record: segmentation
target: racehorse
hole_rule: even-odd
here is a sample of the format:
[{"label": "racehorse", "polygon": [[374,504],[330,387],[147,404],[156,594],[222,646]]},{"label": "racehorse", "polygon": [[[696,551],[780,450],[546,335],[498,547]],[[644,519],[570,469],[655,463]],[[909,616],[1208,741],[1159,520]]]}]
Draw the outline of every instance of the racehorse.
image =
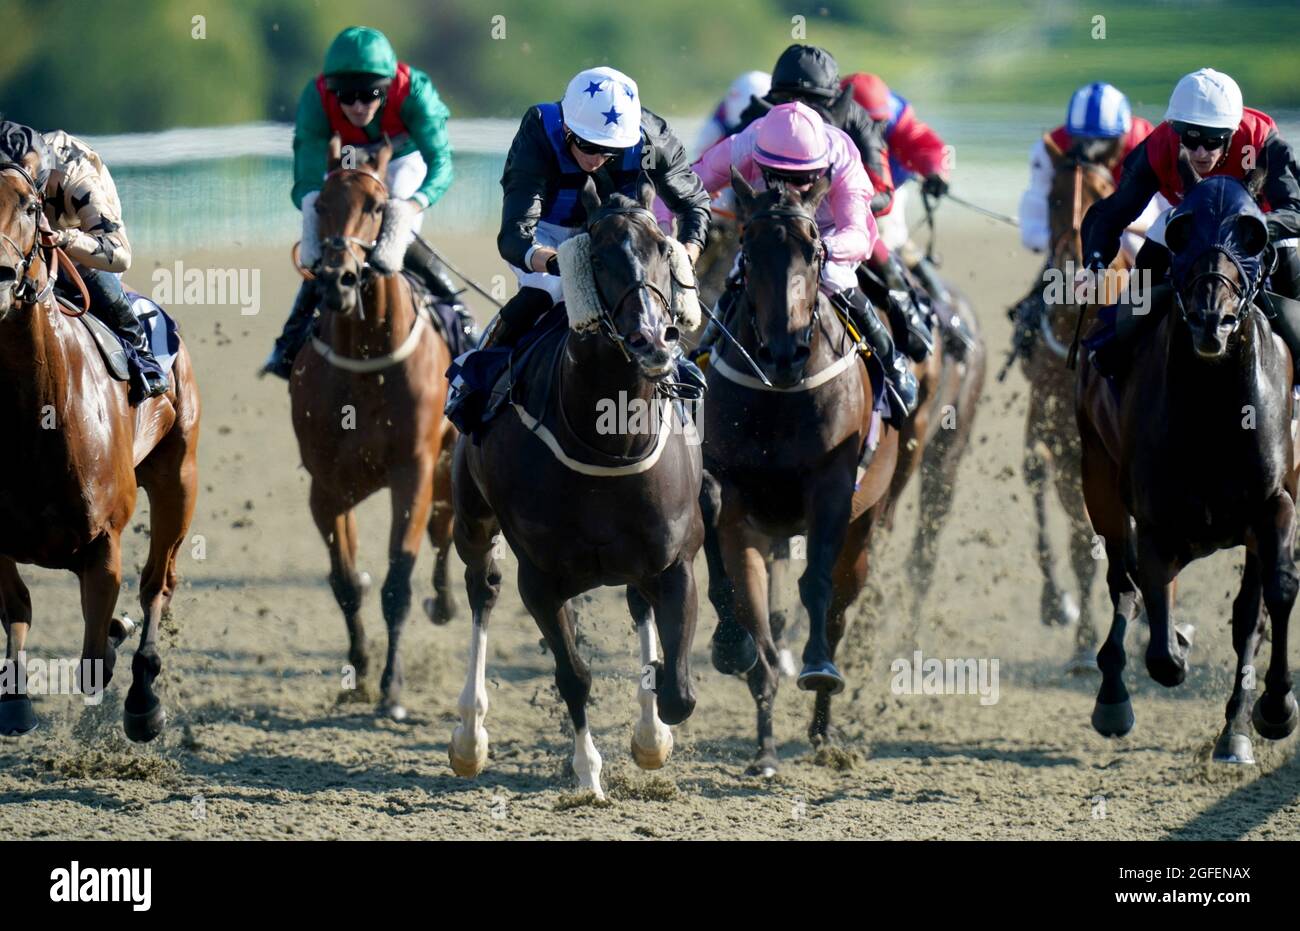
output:
[{"label": "racehorse", "polygon": [[1255,688],[1254,658],[1265,632],[1264,607],[1271,622],[1272,651],[1262,695],[1253,706],[1253,723],[1259,735],[1276,741],[1294,731],[1300,718],[1287,667],[1287,626],[1300,582],[1293,559],[1298,461],[1292,410],[1293,375],[1289,352],[1253,302],[1261,283],[1261,254],[1269,240],[1261,212],[1239,180],[1217,175],[1192,187],[1167,224],[1165,238],[1172,255],[1173,304],[1149,339],[1139,345],[1117,391],[1090,365],[1080,366],[1077,401],[1084,494],[1093,525],[1105,540],[1108,585],[1115,611],[1110,631],[1097,656],[1103,677],[1091,722],[1105,736],[1122,736],[1134,726],[1134,715],[1123,680],[1125,628],[1144,606],[1151,635],[1145,657],[1148,673],[1167,688],[1185,680],[1191,629],[1171,621],[1174,581],[1184,565],[1220,549],[1244,545],[1247,551],[1241,587],[1233,605],[1232,626],[1237,668],[1224,726],[1213,752],[1216,762],[1254,762],[1247,711]]},{"label": "racehorse", "polygon": [[720,645],[741,643],[747,633],[758,656],[747,674],[758,715],[758,752],[749,772],[770,777],[779,768],[771,715],[779,679],[779,655],[769,623],[766,557],[771,540],[805,533],[807,567],[798,584],[811,627],[797,684],[817,693],[809,738],[817,746],[832,740],[831,699],[846,683],[832,661],[844,631],[845,613],[866,581],[870,535],[886,503],[898,458],[898,433],[875,413],[871,380],[844,325],[819,290],[821,253],[814,215],[830,184],[824,177],[803,194],[779,186],[758,195],[733,168],[732,181],[741,224],[746,276],[735,314],[740,342],[764,372],[765,380],[750,376],[734,346],[721,346],[709,367],[704,436],[705,465],[720,485],[716,502],[701,500],[715,514],[721,559],[735,597],[719,599],[711,565],[710,593],[720,617],[713,653],[717,665]]},{"label": "racehorse", "polygon": [[456,435],[442,414],[448,387],[443,374],[451,361],[448,346],[418,304],[410,282],[402,273],[383,273],[368,261],[378,244],[389,191],[383,180],[392,151],[387,142],[357,167],[343,167],[338,136],[330,144],[327,176],[317,201],[322,256],[313,272],[322,303],[321,332],[299,351],[290,382],[292,417],[303,465],[311,476],[310,512],[330,553],[329,583],[346,622],[350,643],[349,660],[361,683],[368,673],[368,656],[360,613],[365,586],[357,565],[358,536],[354,508],[373,493],[389,488],[391,507],[388,571],[380,595],[388,636],[386,664],[381,680],[380,712],[399,722],[407,716],[400,697],[403,678],[398,645],[412,598],[411,575],[426,531],[440,551],[433,576],[438,599],[426,607],[435,623],[449,621],[453,604],[446,578],[451,514],[445,506],[435,511],[435,480],[447,477],[442,445]]},{"label": "racehorse", "polygon": [[[696,705],[688,661],[698,609],[693,564],[704,534],[697,501],[702,473],[699,443],[665,398],[662,384],[671,375],[678,328],[669,308],[692,328],[699,323],[689,262],[682,247],[659,231],[652,210],[654,185],[642,183],[638,201],[614,193],[603,205],[590,178],[580,194],[588,217],[586,230],[561,245],[560,262],[569,327],[555,341],[555,351],[535,351],[525,369],[525,380],[548,397],[538,410],[516,402],[489,423],[478,444],[465,436],[458,443],[453,467],[455,544],[466,566],[467,594],[473,613],[469,671],[459,702],[461,721],[449,741],[449,762],[458,776],[476,776],[487,763],[485,656],[488,622],[499,593],[501,577],[493,542],[499,529],[518,560],[518,591],[555,657],[557,687],[567,705],[574,729],[573,767],[580,787],[601,797],[601,759],[591,734],[585,706],[591,685],[590,669],[577,652],[570,598],[600,585],[625,585],[641,649],[640,719],[632,735],[632,755],[642,769],[662,767],[672,749],[671,725],[686,720]],[[651,411],[642,429],[611,429],[599,412],[616,399],[630,410]],[[657,660],[656,629],[664,650],[663,662]]]},{"label": "racehorse", "polygon": [[[125,700],[123,727],[131,741],[150,741],[164,729],[166,714],[153,686],[162,668],[156,637],[177,585],[176,560],[195,507],[200,403],[191,360],[183,341],[178,347],[167,393],[131,407],[127,382],[111,380],[92,336],[51,297],[54,252],[41,249],[37,225],[42,210],[35,155],[21,163],[0,165],[0,237],[5,255],[0,261],[0,431],[7,449],[0,466],[0,614],[7,637],[6,658],[12,673],[21,665],[32,620],[32,602],[15,563],[27,563],[73,571],[79,578],[84,629],[79,685],[90,696],[111,680],[118,647],[130,629],[113,616],[122,578],[120,538],[134,511],[138,487],[146,489],[150,503],[150,548],[141,581],[142,634],[132,665],[133,680]],[[8,691],[0,701],[0,735],[20,735],[38,726],[29,696]],[[71,263],[60,254],[59,263],[75,277]],[[94,675],[94,663],[102,663],[102,677]]]},{"label": "racehorse", "polygon": [[[1098,565],[1093,553],[1093,535],[1083,501],[1079,432],[1074,419],[1074,375],[1066,365],[1067,350],[1077,329],[1095,318],[1095,304],[1043,303],[1037,333],[1031,334],[1038,350],[1021,353],[1022,369],[1030,387],[1024,437],[1023,472],[1032,496],[1037,527],[1037,556],[1042,578],[1039,619],[1047,626],[1077,623],[1074,654],[1066,666],[1072,672],[1096,671],[1094,652],[1098,636],[1090,594]],[[1047,150],[1055,169],[1049,199],[1050,251],[1045,269],[1072,282],[1071,268],[1082,268],[1081,222],[1090,206],[1114,192],[1115,180],[1106,165],[1086,160],[1076,153],[1064,153],[1049,145]],[[1057,580],[1057,556],[1048,528],[1048,489],[1053,487],[1068,521],[1070,558],[1080,594],[1078,599]],[[1111,266],[1099,304],[1111,303],[1126,285],[1129,261],[1121,249]],[[1030,300],[1041,300],[1037,292]]]}]

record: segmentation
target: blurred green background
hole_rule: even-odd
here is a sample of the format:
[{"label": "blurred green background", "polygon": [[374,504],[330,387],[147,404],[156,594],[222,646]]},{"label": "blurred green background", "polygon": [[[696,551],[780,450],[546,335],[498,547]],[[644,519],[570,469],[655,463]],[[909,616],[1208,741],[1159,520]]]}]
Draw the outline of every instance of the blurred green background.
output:
[{"label": "blurred green background", "polygon": [[[828,46],[845,71],[874,70],[911,97],[934,104],[1051,104],[1062,108],[1071,89],[1101,77],[1124,89],[1139,107],[1160,108],[1178,75],[1207,64],[1236,76],[1249,104],[1265,107],[1300,107],[1300,4],[1293,0],[1194,0],[1129,2],[904,0],[827,0],[809,5],[790,0],[657,0],[645,4],[613,0],[367,0],[64,0],[0,0],[6,27],[6,54],[0,58],[0,104],[12,118],[94,134],[291,119],[303,83],[318,70],[328,40],[343,26],[361,22],[387,31],[401,57],[428,71],[456,117],[518,117],[529,103],[557,98],[571,73],[593,64],[611,64],[637,78],[648,106],[666,115],[704,113],[738,72],[768,67],[791,40],[792,17],[804,16],[808,42]],[[192,38],[194,16],[204,16],[205,39]],[[493,38],[493,15],[504,16],[505,38]],[[1105,39],[1093,39],[1097,15],[1105,16]]]}]

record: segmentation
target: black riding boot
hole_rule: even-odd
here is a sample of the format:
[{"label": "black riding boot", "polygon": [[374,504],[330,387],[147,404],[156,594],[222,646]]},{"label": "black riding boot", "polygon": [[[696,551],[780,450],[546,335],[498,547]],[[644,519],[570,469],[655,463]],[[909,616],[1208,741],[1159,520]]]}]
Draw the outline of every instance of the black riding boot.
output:
[{"label": "black riding boot", "polygon": [[933,334],[897,258],[891,253],[882,268],[869,261],[859,268],[857,277],[869,300],[889,313],[891,326],[903,336],[901,347],[912,360],[920,362],[928,356],[933,346]]},{"label": "black riding boot", "polygon": [[452,307],[471,346],[479,341],[476,323],[466,307],[458,298],[462,291],[457,290],[444,265],[425,242],[417,237],[412,242],[404,255],[404,267],[417,275],[438,301]]},{"label": "black riding boot", "polygon": [[1300,386],[1300,251],[1291,247],[1277,249],[1277,261],[1269,278],[1270,292],[1286,299],[1289,306],[1282,306],[1282,302],[1268,299],[1267,294],[1261,303],[1265,306],[1265,311],[1271,327],[1285,342],[1292,356],[1294,382]]},{"label": "black riding boot", "polygon": [[550,294],[542,289],[524,286],[502,307],[495,320],[488,326],[480,348],[513,347],[518,341],[554,304]]},{"label": "black riding boot", "polygon": [[849,316],[858,332],[881,360],[888,383],[893,390],[897,400],[909,417],[915,411],[918,395],[918,384],[906,357],[897,351],[891,335],[863,293],[857,288],[849,288],[835,294],[831,297]]},{"label": "black riding boot", "polygon": [[82,267],[79,271],[90,298],[90,310],[92,314],[130,341],[136,353],[151,368],[142,369],[134,373],[141,397],[145,399],[163,394],[169,389],[168,379],[160,371],[151,349],[147,332],[132,309],[131,304],[118,277],[110,272]]},{"label": "black riding boot", "polygon": [[261,370],[260,375],[271,374],[286,380],[290,378],[296,357],[307,340],[319,301],[319,293],[314,281],[304,280],[297,295],[290,314],[283,327],[282,333],[276,340],[271,354]]}]

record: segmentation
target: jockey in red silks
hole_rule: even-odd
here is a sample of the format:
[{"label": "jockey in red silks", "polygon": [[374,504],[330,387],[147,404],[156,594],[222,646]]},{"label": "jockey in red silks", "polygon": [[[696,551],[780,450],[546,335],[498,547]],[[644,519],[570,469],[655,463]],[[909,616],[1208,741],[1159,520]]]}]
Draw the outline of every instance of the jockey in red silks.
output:
[{"label": "jockey in red silks", "polygon": [[[801,102],[779,104],[741,132],[715,144],[692,166],[710,194],[730,186],[732,167],[758,191],[779,184],[803,192],[829,172],[832,183],[815,216],[824,251],[821,290],[848,315],[884,365],[887,381],[897,402],[909,414],[916,408],[917,384],[906,357],[897,352],[892,337],[858,286],[857,268],[877,248],[878,231],[870,206],[874,191],[855,145],[847,133],[827,124],[819,114]],[[716,313],[725,319],[741,287],[739,255]],[[706,350],[710,342],[707,334],[700,347]]]}]

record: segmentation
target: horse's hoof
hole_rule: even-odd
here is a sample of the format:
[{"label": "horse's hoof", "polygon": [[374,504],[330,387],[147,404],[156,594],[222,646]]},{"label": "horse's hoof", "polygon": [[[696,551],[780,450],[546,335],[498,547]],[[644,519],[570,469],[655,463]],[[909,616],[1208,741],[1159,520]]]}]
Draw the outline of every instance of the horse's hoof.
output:
[{"label": "horse's hoof", "polygon": [[634,730],[631,740],[631,753],[637,766],[644,770],[655,770],[661,768],[671,755],[674,745],[672,733],[668,727],[661,725],[657,728],[651,728],[650,733],[642,734],[640,725]]},{"label": "horse's hoof", "polygon": [[133,712],[128,709],[124,709],[123,716],[123,727],[127,736],[131,741],[139,743],[149,742],[158,736],[164,728],[166,720],[165,710],[161,702],[154,698],[153,706],[142,712]]},{"label": "horse's hoof", "polygon": [[1263,737],[1270,740],[1280,740],[1292,734],[1300,722],[1300,709],[1292,692],[1287,692],[1284,701],[1285,717],[1277,721],[1271,721],[1266,718],[1262,710],[1269,693],[1265,692],[1256,702],[1252,710],[1252,721],[1257,732]]},{"label": "horse's hoof", "polygon": [[1249,737],[1241,734],[1223,734],[1216,744],[1213,752],[1212,759],[1215,763],[1253,765],[1255,761],[1252,743]]},{"label": "horse's hoof", "polygon": [[464,725],[456,725],[448,749],[450,766],[456,775],[465,778],[474,778],[485,769],[488,759],[488,736],[485,729],[480,728],[478,737],[469,753],[458,752],[458,748],[465,749]]},{"label": "horse's hoof", "polygon": [[1186,658],[1186,653],[1192,649],[1195,628],[1193,624],[1188,623],[1174,624],[1174,630],[1177,641],[1184,652],[1184,658]]},{"label": "horse's hoof", "polygon": [[778,653],[778,667],[782,675],[788,678],[792,678],[797,674],[797,670],[791,649],[785,648],[781,648]]},{"label": "horse's hoof", "polygon": [[828,660],[820,663],[806,665],[800,673],[797,680],[797,684],[800,689],[805,691],[826,692],[832,695],[842,692],[846,686],[846,682],[833,663]]},{"label": "horse's hoof", "polygon": [[24,695],[18,697],[10,698],[0,701],[0,736],[12,737],[21,736],[35,730],[38,724],[30,698]]},{"label": "horse's hoof", "polygon": [[1131,731],[1135,723],[1135,719],[1130,700],[1125,700],[1119,703],[1109,704],[1096,701],[1091,719],[1092,726],[1101,735],[1107,737],[1122,737]]},{"label": "horse's hoof", "polygon": [[380,707],[380,713],[386,716],[390,719],[396,722],[401,722],[407,719],[408,713],[404,706],[399,703],[382,703]]},{"label": "horse's hoof", "polygon": [[745,675],[758,663],[758,653],[755,643],[747,631],[740,630],[740,637],[736,639],[726,637],[719,641],[716,630],[711,642],[711,663],[717,671],[725,675]]},{"label": "horse's hoof", "polygon": [[750,776],[757,776],[764,779],[770,779],[777,774],[779,767],[778,761],[775,755],[765,754],[757,758],[746,770],[746,774]]},{"label": "horse's hoof", "polygon": [[1185,680],[1187,672],[1187,665],[1185,657],[1172,656],[1164,657],[1154,662],[1148,652],[1146,664],[1148,672],[1152,679],[1163,686],[1171,688],[1181,685]]},{"label": "horse's hoof", "polygon": [[440,626],[450,623],[456,616],[456,607],[454,602],[450,599],[440,596],[436,598],[424,598],[423,607],[426,615],[433,624]]},{"label": "horse's hoof", "polygon": [[1070,675],[1079,676],[1086,676],[1101,673],[1095,654],[1081,647],[1068,662],[1065,667],[1065,672]]}]

